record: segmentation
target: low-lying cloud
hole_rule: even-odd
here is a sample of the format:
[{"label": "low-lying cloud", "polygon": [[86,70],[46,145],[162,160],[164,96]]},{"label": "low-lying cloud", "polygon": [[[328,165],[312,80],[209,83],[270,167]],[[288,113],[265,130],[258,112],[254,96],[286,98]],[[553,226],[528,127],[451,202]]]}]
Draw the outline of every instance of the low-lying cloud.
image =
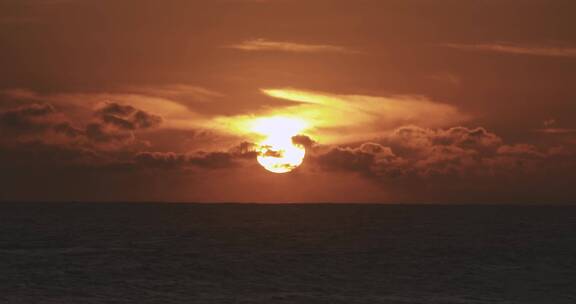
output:
[{"label": "low-lying cloud", "polygon": [[324,170],[351,171],[367,177],[379,179],[406,178],[428,179],[438,177],[467,178],[512,176],[539,172],[542,174],[551,168],[560,169],[567,161],[574,167],[573,153],[562,147],[539,148],[528,144],[505,144],[500,137],[482,128],[471,129],[463,127],[457,127],[445,129],[429,129],[412,126],[399,128],[371,143],[363,143],[351,146],[317,147],[312,158]]},{"label": "low-lying cloud", "polygon": [[19,106],[15,108],[0,111],[0,132],[2,136],[0,143],[23,144],[34,142],[39,142],[50,145],[70,145],[88,147],[95,149],[106,148],[104,149],[119,148],[136,142],[135,132],[158,127],[162,122],[162,117],[139,109],[132,106],[115,103],[107,103],[93,112],[93,118],[83,124],[73,122],[62,112],[52,105],[47,103],[32,103]]}]

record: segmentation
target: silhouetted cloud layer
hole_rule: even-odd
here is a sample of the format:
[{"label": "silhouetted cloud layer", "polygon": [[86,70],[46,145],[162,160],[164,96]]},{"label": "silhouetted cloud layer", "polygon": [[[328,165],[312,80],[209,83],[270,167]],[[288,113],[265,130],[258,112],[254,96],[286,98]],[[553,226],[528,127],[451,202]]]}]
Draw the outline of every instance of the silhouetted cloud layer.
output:
[{"label": "silhouetted cloud layer", "polygon": [[[323,145],[307,135],[297,135],[292,138],[293,143],[305,147],[307,151],[307,167],[313,170],[352,172],[374,180],[411,178],[428,179],[441,176],[465,179],[469,177],[510,176],[517,174],[535,174],[564,166],[573,166],[576,162],[571,146],[540,147],[524,143],[507,144],[499,136],[480,127],[476,128],[456,127],[441,129],[424,128],[415,126],[403,126],[369,141],[343,145]],[[4,160],[15,158],[22,151],[20,164],[25,164],[27,158],[36,159],[44,152],[52,157],[44,157],[44,164],[54,160],[63,164],[68,159],[77,165],[84,160],[94,161],[95,154],[108,163],[134,164],[134,168],[165,169],[178,169],[201,168],[206,170],[238,167],[253,161],[257,154],[254,144],[245,142],[228,149],[212,150],[199,149],[189,152],[149,151],[149,144],[138,141],[136,131],[158,127],[163,120],[160,116],[138,109],[130,105],[108,102],[94,110],[93,119],[84,125],[76,125],[67,120],[66,116],[50,104],[28,104],[0,111],[0,131],[3,136],[0,142],[5,147]],[[30,152],[35,146],[36,154]],[[83,157],[89,155],[93,158]]]},{"label": "silhouetted cloud layer", "polygon": [[104,123],[125,130],[145,129],[159,126],[162,121],[161,117],[157,115],[151,114],[141,110],[139,110],[129,105],[123,105],[116,103],[108,103],[100,109],[98,109],[96,113],[98,118]]},{"label": "silhouetted cloud layer", "polygon": [[53,105],[32,103],[23,105],[15,108],[0,111],[0,132],[2,136],[0,143],[19,143],[40,142],[51,145],[61,145],[89,147],[93,149],[106,148],[117,148],[136,142],[135,131],[149,129],[157,127],[161,124],[162,120],[160,116],[143,111],[131,106],[114,103],[108,103],[94,112],[94,118],[83,125],[79,123],[72,123],[64,113],[57,110]]},{"label": "silhouetted cloud layer", "polygon": [[252,144],[243,143],[226,151],[199,152],[193,153],[154,152],[141,152],[135,155],[134,160],[136,165],[141,168],[156,169],[188,169],[192,167],[196,167],[206,169],[221,169],[239,167],[243,161],[255,159],[257,154],[253,148],[248,148]]},{"label": "silhouetted cloud layer", "polygon": [[317,147],[312,158],[325,170],[341,170],[357,172],[372,178],[414,178],[427,179],[441,176],[458,178],[495,177],[512,176],[520,174],[539,173],[543,174],[551,168],[559,169],[568,161],[573,167],[576,163],[573,154],[563,147],[539,148],[528,144],[504,144],[500,137],[481,128],[470,129],[463,127],[457,127],[446,129],[428,129],[412,126],[406,126],[398,129],[372,143],[363,143],[355,146],[324,148]]},{"label": "silhouetted cloud layer", "polygon": [[0,112],[0,128],[5,132],[10,132],[21,133],[42,131],[54,125],[56,122],[55,116],[56,112],[53,106],[49,104],[30,104],[7,110]]}]

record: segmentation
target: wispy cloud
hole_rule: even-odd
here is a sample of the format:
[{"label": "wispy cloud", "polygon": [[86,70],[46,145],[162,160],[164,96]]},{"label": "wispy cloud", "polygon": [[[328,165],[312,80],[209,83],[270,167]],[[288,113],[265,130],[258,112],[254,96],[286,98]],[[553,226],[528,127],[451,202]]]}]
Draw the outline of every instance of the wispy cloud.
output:
[{"label": "wispy cloud", "polygon": [[245,51],[278,51],[283,52],[306,53],[357,53],[357,51],[342,46],[323,44],[309,44],[292,42],[282,41],[273,41],[262,39],[254,39],[250,40],[247,40],[237,44],[226,46],[229,48]]},{"label": "wispy cloud", "polygon": [[576,57],[576,47],[561,47],[539,46],[526,46],[514,44],[500,43],[465,44],[451,43],[443,44],[441,46],[449,48],[472,51],[491,52],[524,55],[555,57]]},{"label": "wispy cloud", "polygon": [[203,87],[184,84],[170,84],[172,85],[153,86],[147,87],[137,86],[127,87],[126,90],[130,92],[134,92],[152,96],[170,99],[177,101],[183,101],[190,100],[200,102],[206,102],[218,98],[224,97],[225,95],[219,92]]},{"label": "wispy cloud", "polygon": [[576,133],[576,129],[560,128],[542,128],[544,129],[539,129],[535,131],[542,133],[555,134],[569,134]]},{"label": "wispy cloud", "polygon": [[576,133],[576,129],[570,128],[562,128],[557,126],[557,122],[555,118],[550,118],[543,121],[543,128],[538,129],[535,131],[540,133],[555,134],[571,134]]},{"label": "wispy cloud", "polygon": [[269,108],[251,115],[244,115],[220,117],[214,120],[214,127],[222,126],[224,130],[243,134],[247,132],[249,123],[256,117],[287,117],[299,119],[307,123],[311,127],[304,132],[323,143],[331,143],[356,142],[364,139],[375,138],[386,132],[403,125],[416,125],[428,128],[448,126],[461,123],[469,119],[469,116],[461,112],[454,106],[430,100],[422,96],[380,96],[350,95],[292,89],[272,88],[262,89],[263,94],[270,97],[294,102],[294,104]]},{"label": "wispy cloud", "polygon": [[181,101],[176,101],[166,94],[162,95],[158,92],[153,93],[135,91],[115,93],[99,92],[101,93],[83,92],[52,94],[41,94],[34,91],[23,89],[0,91],[0,96],[6,98],[23,102],[48,103],[60,108],[70,109],[67,114],[69,118],[75,121],[82,121],[96,109],[101,107],[110,102],[121,104],[130,105],[144,111],[157,114],[161,116],[166,120],[161,125],[168,128],[185,129],[192,129],[197,127],[198,114],[194,112]]}]

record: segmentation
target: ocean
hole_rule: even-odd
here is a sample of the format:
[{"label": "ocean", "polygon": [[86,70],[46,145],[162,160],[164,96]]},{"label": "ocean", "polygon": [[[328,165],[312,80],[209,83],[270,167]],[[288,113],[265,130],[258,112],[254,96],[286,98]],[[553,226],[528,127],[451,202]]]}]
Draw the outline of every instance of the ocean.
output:
[{"label": "ocean", "polygon": [[316,204],[302,205],[127,203],[0,203],[0,303],[42,304],[93,303],[450,303],[543,303],[576,303],[576,206],[414,205]]}]

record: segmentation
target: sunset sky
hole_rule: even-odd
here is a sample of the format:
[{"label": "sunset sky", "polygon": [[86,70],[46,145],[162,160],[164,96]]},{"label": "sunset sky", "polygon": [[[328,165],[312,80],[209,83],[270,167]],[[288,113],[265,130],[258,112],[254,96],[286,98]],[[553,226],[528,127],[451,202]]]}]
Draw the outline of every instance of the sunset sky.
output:
[{"label": "sunset sky", "polygon": [[[572,0],[331,0],[0,0],[0,201],[86,201],[251,202],[500,203],[576,203],[576,3]],[[261,148],[276,139],[306,155],[285,173],[272,173],[261,166],[260,156],[274,162],[280,153]]]}]

